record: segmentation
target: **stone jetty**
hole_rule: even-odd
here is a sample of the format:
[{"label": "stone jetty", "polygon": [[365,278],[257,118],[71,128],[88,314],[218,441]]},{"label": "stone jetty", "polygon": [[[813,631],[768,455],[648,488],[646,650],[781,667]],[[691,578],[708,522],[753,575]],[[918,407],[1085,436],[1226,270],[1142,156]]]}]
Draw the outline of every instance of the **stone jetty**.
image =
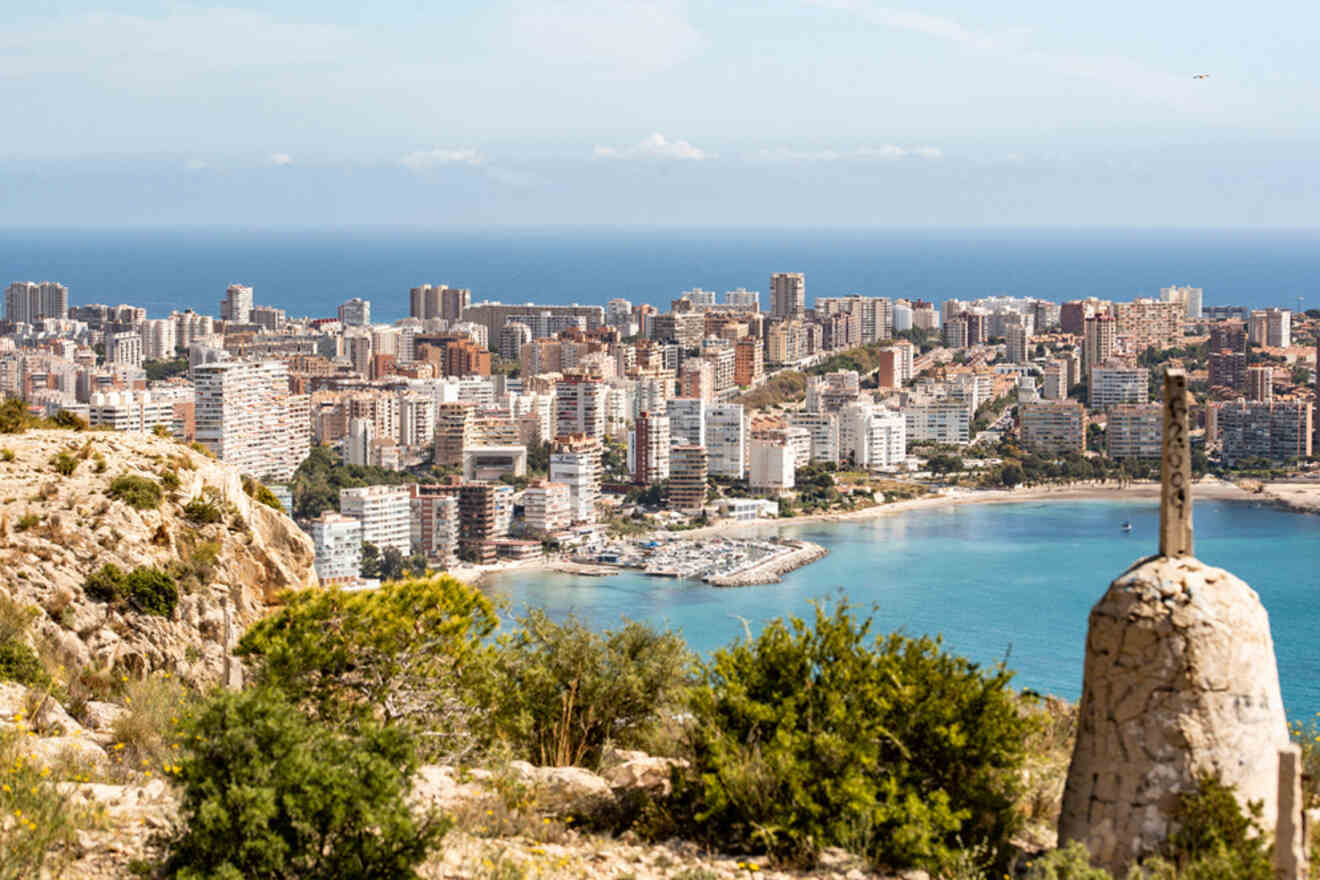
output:
[{"label": "stone jetty", "polygon": [[714,586],[729,587],[759,585],[779,582],[785,574],[807,565],[827,555],[828,550],[820,545],[806,541],[792,540],[783,542],[785,551],[748,567],[725,574],[706,578],[707,582]]}]

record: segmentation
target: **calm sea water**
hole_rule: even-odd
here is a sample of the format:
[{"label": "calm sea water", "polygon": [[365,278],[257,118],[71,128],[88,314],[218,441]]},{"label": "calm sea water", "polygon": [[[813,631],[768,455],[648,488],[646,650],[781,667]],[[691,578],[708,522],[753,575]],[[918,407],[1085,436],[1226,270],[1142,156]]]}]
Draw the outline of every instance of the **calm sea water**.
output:
[{"label": "calm sea water", "polygon": [[662,305],[694,285],[721,292],[738,287],[761,291],[764,305],[771,272],[805,271],[809,297],[850,293],[942,300],[1004,294],[1060,301],[1089,295],[1120,299],[1158,295],[1159,287],[1182,283],[1204,287],[1206,305],[1295,306],[1300,295],[1313,307],[1320,305],[1320,231],[1017,230],[739,229],[595,229],[438,231],[363,229],[305,231],[0,229],[0,280],[58,280],[69,286],[71,303],[126,302],[146,306],[152,316],[187,307],[213,314],[229,282],[253,284],[257,302],[287,309],[292,315],[333,316],[336,304],[357,295],[371,300],[377,320],[391,321],[407,314],[409,287],[429,281],[471,288],[474,298],[518,302],[603,304],[614,296]]},{"label": "calm sea water", "polygon": [[[1005,659],[1017,675],[1015,685],[1074,699],[1080,695],[1085,633],[1089,610],[1115,576],[1156,547],[1158,508],[1154,500],[1102,501],[972,505],[916,512],[859,522],[784,526],[781,533],[814,541],[831,549],[827,558],[789,575],[779,584],[734,589],[628,574],[599,579],[546,573],[511,573],[492,580],[491,590],[517,607],[540,606],[558,619],[574,613],[599,630],[616,626],[623,616],[673,626],[703,655],[743,635],[743,618],[755,633],[776,616],[810,614],[810,600],[844,593],[857,607],[875,605],[878,632],[901,630],[911,635],[942,634],[949,649],[982,663]],[[1320,712],[1320,652],[1316,639],[1320,617],[1320,518],[1237,502],[1202,502],[1195,506],[1196,550],[1201,561],[1231,570],[1257,590],[1270,615],[1285,704],[1290,719]],[[1135,524],[1130,535],[1119,532],[1123,519]]]}]

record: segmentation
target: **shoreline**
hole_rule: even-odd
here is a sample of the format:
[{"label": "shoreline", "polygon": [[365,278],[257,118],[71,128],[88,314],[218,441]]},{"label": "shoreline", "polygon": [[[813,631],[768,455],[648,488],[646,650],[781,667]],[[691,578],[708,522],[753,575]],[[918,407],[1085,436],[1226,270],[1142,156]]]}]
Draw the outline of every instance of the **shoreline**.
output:
[{"label": "shoreline", "polygon": [[[1080,501],[1140,498],[1159,499],[1160,483],[1153,481],[1130,483],[1121,488],[1114,484],[1074,484],[991,490],[947,489],[932,495],[840,513],[819,513],[783,519],[762,519],[738,522],[722,521],[715,525],[674,533],[679,538],[696,538],[794,526],[811,523],[852,522],[916,511],[975,504],[1003,504],[1048,501]],[[1260,492],[1249,491],[1232,482],[1206,477],[1194,484],[1192,500],[1247,501],[1267,504],[1300,513],[1320,513],[1320,483],[1301,484],[1267,483]],[[590,565],[558,559],[538,559],[484,566],[460,565],[446,573],[479,589],[489,577],[527,569],[589,576],[607,576],[628,570],[605,565]]]}]

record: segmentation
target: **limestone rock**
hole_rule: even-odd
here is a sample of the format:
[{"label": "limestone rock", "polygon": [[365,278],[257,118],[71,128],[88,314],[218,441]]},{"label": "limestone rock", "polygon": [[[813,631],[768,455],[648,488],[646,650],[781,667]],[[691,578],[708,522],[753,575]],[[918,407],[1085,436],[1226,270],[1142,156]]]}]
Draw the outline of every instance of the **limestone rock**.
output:
[{"label": "limestone rock", "polygon": [[1264,825],[1272,828],[1276,811],[1277,749],[1289,741],[1267,613],[1253,589],[1227,571],[1206,566],[1191,557],[1155,557],[1139,562],[1114,581],[1090,613],[1077,739],[1067,780],[1059,826],[1060,841],[1081,840],[1099,865],[1119,874],[1137,858],[1158,850],[1171,830],[1170,817],[1180,794],[1194,789],[1200,777],[1209,773],[1236,787],[1241,802],[1264,801]]},{"label": "limestone rock", "polygon": [[672,791],[672,772],[675,767],[685,767],[689,764],[684,760],[659,757],[654,757],[638,752],[627,760],[603,770],[601,775],[614,791],[643,791],[667,797]]}]

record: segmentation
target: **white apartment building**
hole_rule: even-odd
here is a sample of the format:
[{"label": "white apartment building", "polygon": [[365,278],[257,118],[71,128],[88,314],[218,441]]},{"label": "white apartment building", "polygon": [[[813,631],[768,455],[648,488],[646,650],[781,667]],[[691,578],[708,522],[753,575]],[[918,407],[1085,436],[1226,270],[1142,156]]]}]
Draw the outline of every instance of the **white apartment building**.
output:
[{"label": "white apartment building", "polygon": [[338,307],[338,319],[343,326],[371,326],[371,305],[370,301],[355,297],[342,304]]},{"label": "white apartment building", "polygon": [[137,367],[141,366],[143,359],[143,341],[140,333],[133,331],[126,331],[117,333],[107,334],[105,341],[105,363]]},{"label": "white apartment building", "polygon": [[362,525],[356,518],[329,511],[323,511],[319,517],[309,523],[308,528],[315,547],[315,558],[314,565],[318,578],[323,585],[350,583],[359,579],[361,570]]},{"label": "white apartment building", "polygon": [[906,459],[907,438],[905,416],[900,413],[866,404],[852,404],[839,412],[839,449],[840,461],[848,461],[861,470],[876,471],[897,467]]},{"label": "white apartment building", "polygon": [[754,312],[759,311],[759,291],[749,291],[743,288],[725,292],[725,304],[731,307],[748,310]]},{"label": "white apartment building", "polygon": [[1203,289],[1186,286],[1172,286],[1161,289],[1161,302],[1175,302],[1181,304],[1184,308],[1184,317],[1188,319],[1199,319],[1202,315]]},{"label": "white apartment building", "polygon": [[155,399],[151,392],[123,391],[93,394],[88,409],[88,423],[94,427],[106,427],[120,431],[149,431],[158,425],[172,430],[174,415],[174,399]]},{"label": "white apartment building", "polygon": [[605,436],[608,390],[608,386],[600,379],[574,375],[565,377],[555,386],[556,406],[556,435],[584,435],[598,441]]},{"label": "white apartment building", "polygon": [[353,466],[365,467],[373,464],[373,449],[376,439],[376,432],[374,423],[370,420],[365,418],[351,418],[349,422],[347,435],[344,440],[343,456],[346,463]]},{"label": "white apartment building", "polygon": [[404,486],[373,485],[364,487],[346,488],[340,490],[339,499],[340,513],[357,519],[361,524],[361,542],[374,544],[382,554],[388,547],[393,547],[406,557],[411,551],[411,501],[409,488]]},{"label": "white apartment building", "polygon": [[63,319],[68,317],[68,290],[63,284],[48,282],[16,282],[9,285],[5,293],[5,319],[15,323],[33,324],[44,318],[54,318]]},{"label": "white apartment building", "polygon": [[567,485],[570,493],[570,512],[573,522],[595,523],[595,503],[600,494],[601,445],[599,441],[580,436],[560,438],[556,442],[550,458],[549,481]]},{"label": "white apartment building", "polygon": [[802,411],[795,411],[788,414],[787,420],[789,425],[806,431],[809,439],[809,463],[838,463],[838,413],[817,413]]},{"label": "white apartment building", "polygon": [[144,360],[167,360],[175,358],[176,338],[175,332],[176,326],[175,321],[168,319],[153,319],[145,321],[141,327],[142,347],[142,352]]},{"label": "white apartment building", "polygon": [[220,305],[220,315],[222,320],[239,324],[246,324],[250,322],[253,303],[253,291],[251,287],[238,284],[230,284],[227,289],[225,296]]},{"label": "white apartment building", "polygon": [[1108,422],[1105,433],[1108,456],[1113,459],[1133,458],[1144,459],[1160,459],[1162,452],[1163,415],[1161,404],[1145,404],[1135,405],[1121,404],[1111,408],[1108,413]]},{"label": "white apartment building", "polygon": [[956,402],[931,402],[926,404],[906,406],[902,411],[905,422],[906,438],[908,443],[929,442],[958,445],[965,445],[970,442],[971,411],[966,405]]},{"label": "white apartment building", "polygon": [[779,492],[790,490],[795,486],[795,465],[793,452],[783,441],[758,438],[751,439],[750,452],[749,485],[753,490]]},{"label": "white apartment building", "polygon": [[456,564],[460,529],[459,499],[457,493],[426,493],[417,494],[410,498],[411,515],[410,522],[410,541],[413,552],[420,553],[443,569]]},{"label": "white apartment building", "polygon": [[709,475],[742,479],[745,472],[746,450],[746,428],[743,404],[717,404],[705,406],[705,443],[708,453],[708,471]]},{"label": "white apartment building", "polygon": [[695,398],[674,398],[667,402],[667,414],[670,419],[670,446],[687,445],[704,445],[706,434],[706,410],[709,405],[705,401]]},{"label": "white apartment building", "polygon": [[196,403],[195,418],[197,440],[209,448],[220,459],[259,479],[286,483],[310,451],[310,403],[306,395],[290,395],[287,367],[279,361],[259,362],[230,361],[197,365],[192,370]]},{"label": "white apartment building", "polygon": [[552,533],[568,528],[572,521],[570,490],[566,484],[554,482],[538,481],[527,488],[523,495],[524,517],[527,528],[535,534],[543,535]]},{"label": "white apartment building", "polygon": [[1149,399],[1149,371],[1146,367],[1097,366],[1091,369],[1088,393],[1088,405],[1092,408],[1104,408],[1122,404],[1146,404]]},{"label": "white apartment building", "polygon": [[406,391],[398,396],[398,439],[402,445],[413,448],[426,447],[434,440],[437,419],[435,399],[427,394]]}]

